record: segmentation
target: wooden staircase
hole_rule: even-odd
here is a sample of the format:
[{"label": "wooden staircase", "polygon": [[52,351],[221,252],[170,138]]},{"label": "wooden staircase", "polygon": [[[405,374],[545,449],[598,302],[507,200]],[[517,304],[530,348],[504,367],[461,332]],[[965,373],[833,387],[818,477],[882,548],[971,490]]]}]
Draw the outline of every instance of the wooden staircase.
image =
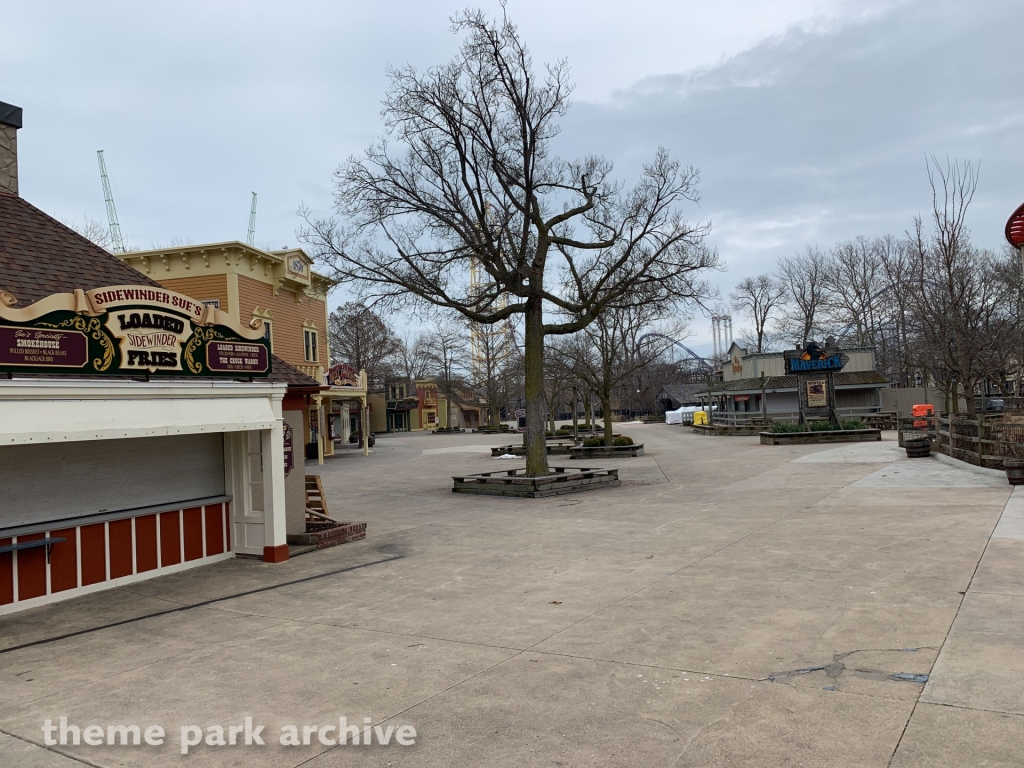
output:
[{"label": "wooden staircase", "polygon": [[[319,475],[305,475],[305,482],[306,508],[326,517],[329,517],[325,496]],[[306,516],[307,521],[318,521],[321,519],[307,513]]]},{"label": "wooden staircase", "polygon": [[305,475],[306,512],[306,532],[302,534],[288,534],[288,544],[319,549],[365,538],[366,532],[366,523],[340,522],[330,517],[328,512],[326,498],[319,475]]}]

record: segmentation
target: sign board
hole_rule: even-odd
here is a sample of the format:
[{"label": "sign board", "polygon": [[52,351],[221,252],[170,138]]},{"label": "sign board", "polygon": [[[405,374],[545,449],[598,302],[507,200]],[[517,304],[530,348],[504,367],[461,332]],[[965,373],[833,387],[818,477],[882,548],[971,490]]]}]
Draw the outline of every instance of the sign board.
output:
[{"label": "sign board", "polygon": [[838,350],[833,339],[829,338],[822,347],[813,341],[808,342],[803,349],[791,350],[784,353],[786,375],[797,375],[797,390],[802,424],[811,419],[827,418],[838,426],[838,419],[835,408],[835,396],[833,382],[833,374],[841,370],[849,361],[849,357]]},{"label": "sign board", "polygon": [[49,296],[25,308],[0,306],[0,373],[54,373],[116,376],[169,375],[179,377],[242,377],[265,376],[271,372],[269,342],[263,338],[261,323],[255,328],[243,326],[219,309],[174,292],[150,286],[115,286]]},{"label": "sign board", "polygon": [[788,351],[784,353],[785,359],[785,371],[787,375],[807,373],[837,372],[841,370],[849,360],[848,356],[834,349],[830,349],[827,342],[825,348],[820,347],[816,342],[810,341],[803,350]]},{"label": "sign board", "polygon": [[328,381],[331,386],[342,386],[359,388],[361,383],[359,372],[352,365],[345,363],[339,363],[330,367],[328,374]]},{"label": "sign board", "polygon": [[283,430],[284,458],[284,470],[285,476],[288,476],[294,467],[293,436],[293,431],[290,425],[284,421]]},{"label": "sign board", "polygon": [[827,408],[829,404],[828,401],[828,384],[827,379],[821,378],[809,378],[805,380],[807,407],[812,409],[817,408]]}]

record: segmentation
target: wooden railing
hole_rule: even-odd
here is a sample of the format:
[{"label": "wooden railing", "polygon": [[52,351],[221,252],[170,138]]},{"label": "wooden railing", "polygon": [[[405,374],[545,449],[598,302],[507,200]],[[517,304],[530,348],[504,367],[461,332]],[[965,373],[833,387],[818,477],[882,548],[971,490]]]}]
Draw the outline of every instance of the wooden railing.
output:
[{"label": "wooden railing", "polygon": [[[758,411],[713,411],[711,415],[711,423],[732,426],[740,426],[747,425],[753,422],[762,423],[766,420],[771,423],[798,423],[800,415],[798,411],[790,412],[774,412],[770,411],[765,415]],[[836,414],[841,420],[850,419],[863,419],[875,416],[883,416],[873,407],[849,407],[847,408],[836,408]]]},{"label": "wooden railing", "polygon": [[322,366],[317,364],[302,364],[294,366],[302,373],[318,382],[323,383],[325,382],[325,372]]},{"label": "wooden railing", "polygon": [[954,414],[935,418],[935,446],[938,451],[957,459],[982,467],[1001,468],[1004,458],[1024,458],[1024,424],[1005,421],[1001,415],[992,416],[978,415],[973,418]]}]

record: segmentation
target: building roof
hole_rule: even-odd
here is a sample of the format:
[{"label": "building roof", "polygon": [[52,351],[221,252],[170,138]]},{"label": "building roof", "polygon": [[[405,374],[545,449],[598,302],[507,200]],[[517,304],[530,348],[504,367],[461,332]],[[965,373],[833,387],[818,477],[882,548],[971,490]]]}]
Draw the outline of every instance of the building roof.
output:
[{"label": "building roof", "polygon": [[660,387],[658,394],[660,400],[663,393],[673,401],[682,403],[688,401],[695,400],[697,393],[706,390],[705,384],[690,383],[692,384],[667,384]]},{"label": "building roof", "polygon": [[70,293],[79,288],[85,290],[114,285],[145,285],[159,287],[159,283],[128,266],[115,256],[19,197],[0,192],[0,288],[17,298],[17,307],[24,307],[55,293]]},{"label": "building roof", "polygon": [[[798,376],[794,375],[760,378],[751,378],[715,383],[708,388],[701,389],[701,393],[724,394],[757,393],[763,389],[767,391],[791,390],[796,392]],[[861,371],[847,372],[841,371],[834,374],[834,384],[836,388],[844,387],[875,387],[887,385],[889,381],[885,375],[877,371]]]},{"label": "building roof", "polygon": [[[118,258],[19,197],[0,192],[0,289],[14,296],[18,307],[24,307],[55,293],[71,293],[78,289],[88,290],[114,285],[143,285],[161,287],[159,283],[126,264]],[[265,379],[271,382],[288,384],[290,388],[321,390],[327,388],[277,356],[271,355],[272,373]]]},{"label": "building roof", "polygon": [[275,355],[271,355],[271,372],[266,380],[275,383],[288,383],[289,389],[314,390],[318,391],[330,389],[325,385],[321,384],[298,369]]}]

